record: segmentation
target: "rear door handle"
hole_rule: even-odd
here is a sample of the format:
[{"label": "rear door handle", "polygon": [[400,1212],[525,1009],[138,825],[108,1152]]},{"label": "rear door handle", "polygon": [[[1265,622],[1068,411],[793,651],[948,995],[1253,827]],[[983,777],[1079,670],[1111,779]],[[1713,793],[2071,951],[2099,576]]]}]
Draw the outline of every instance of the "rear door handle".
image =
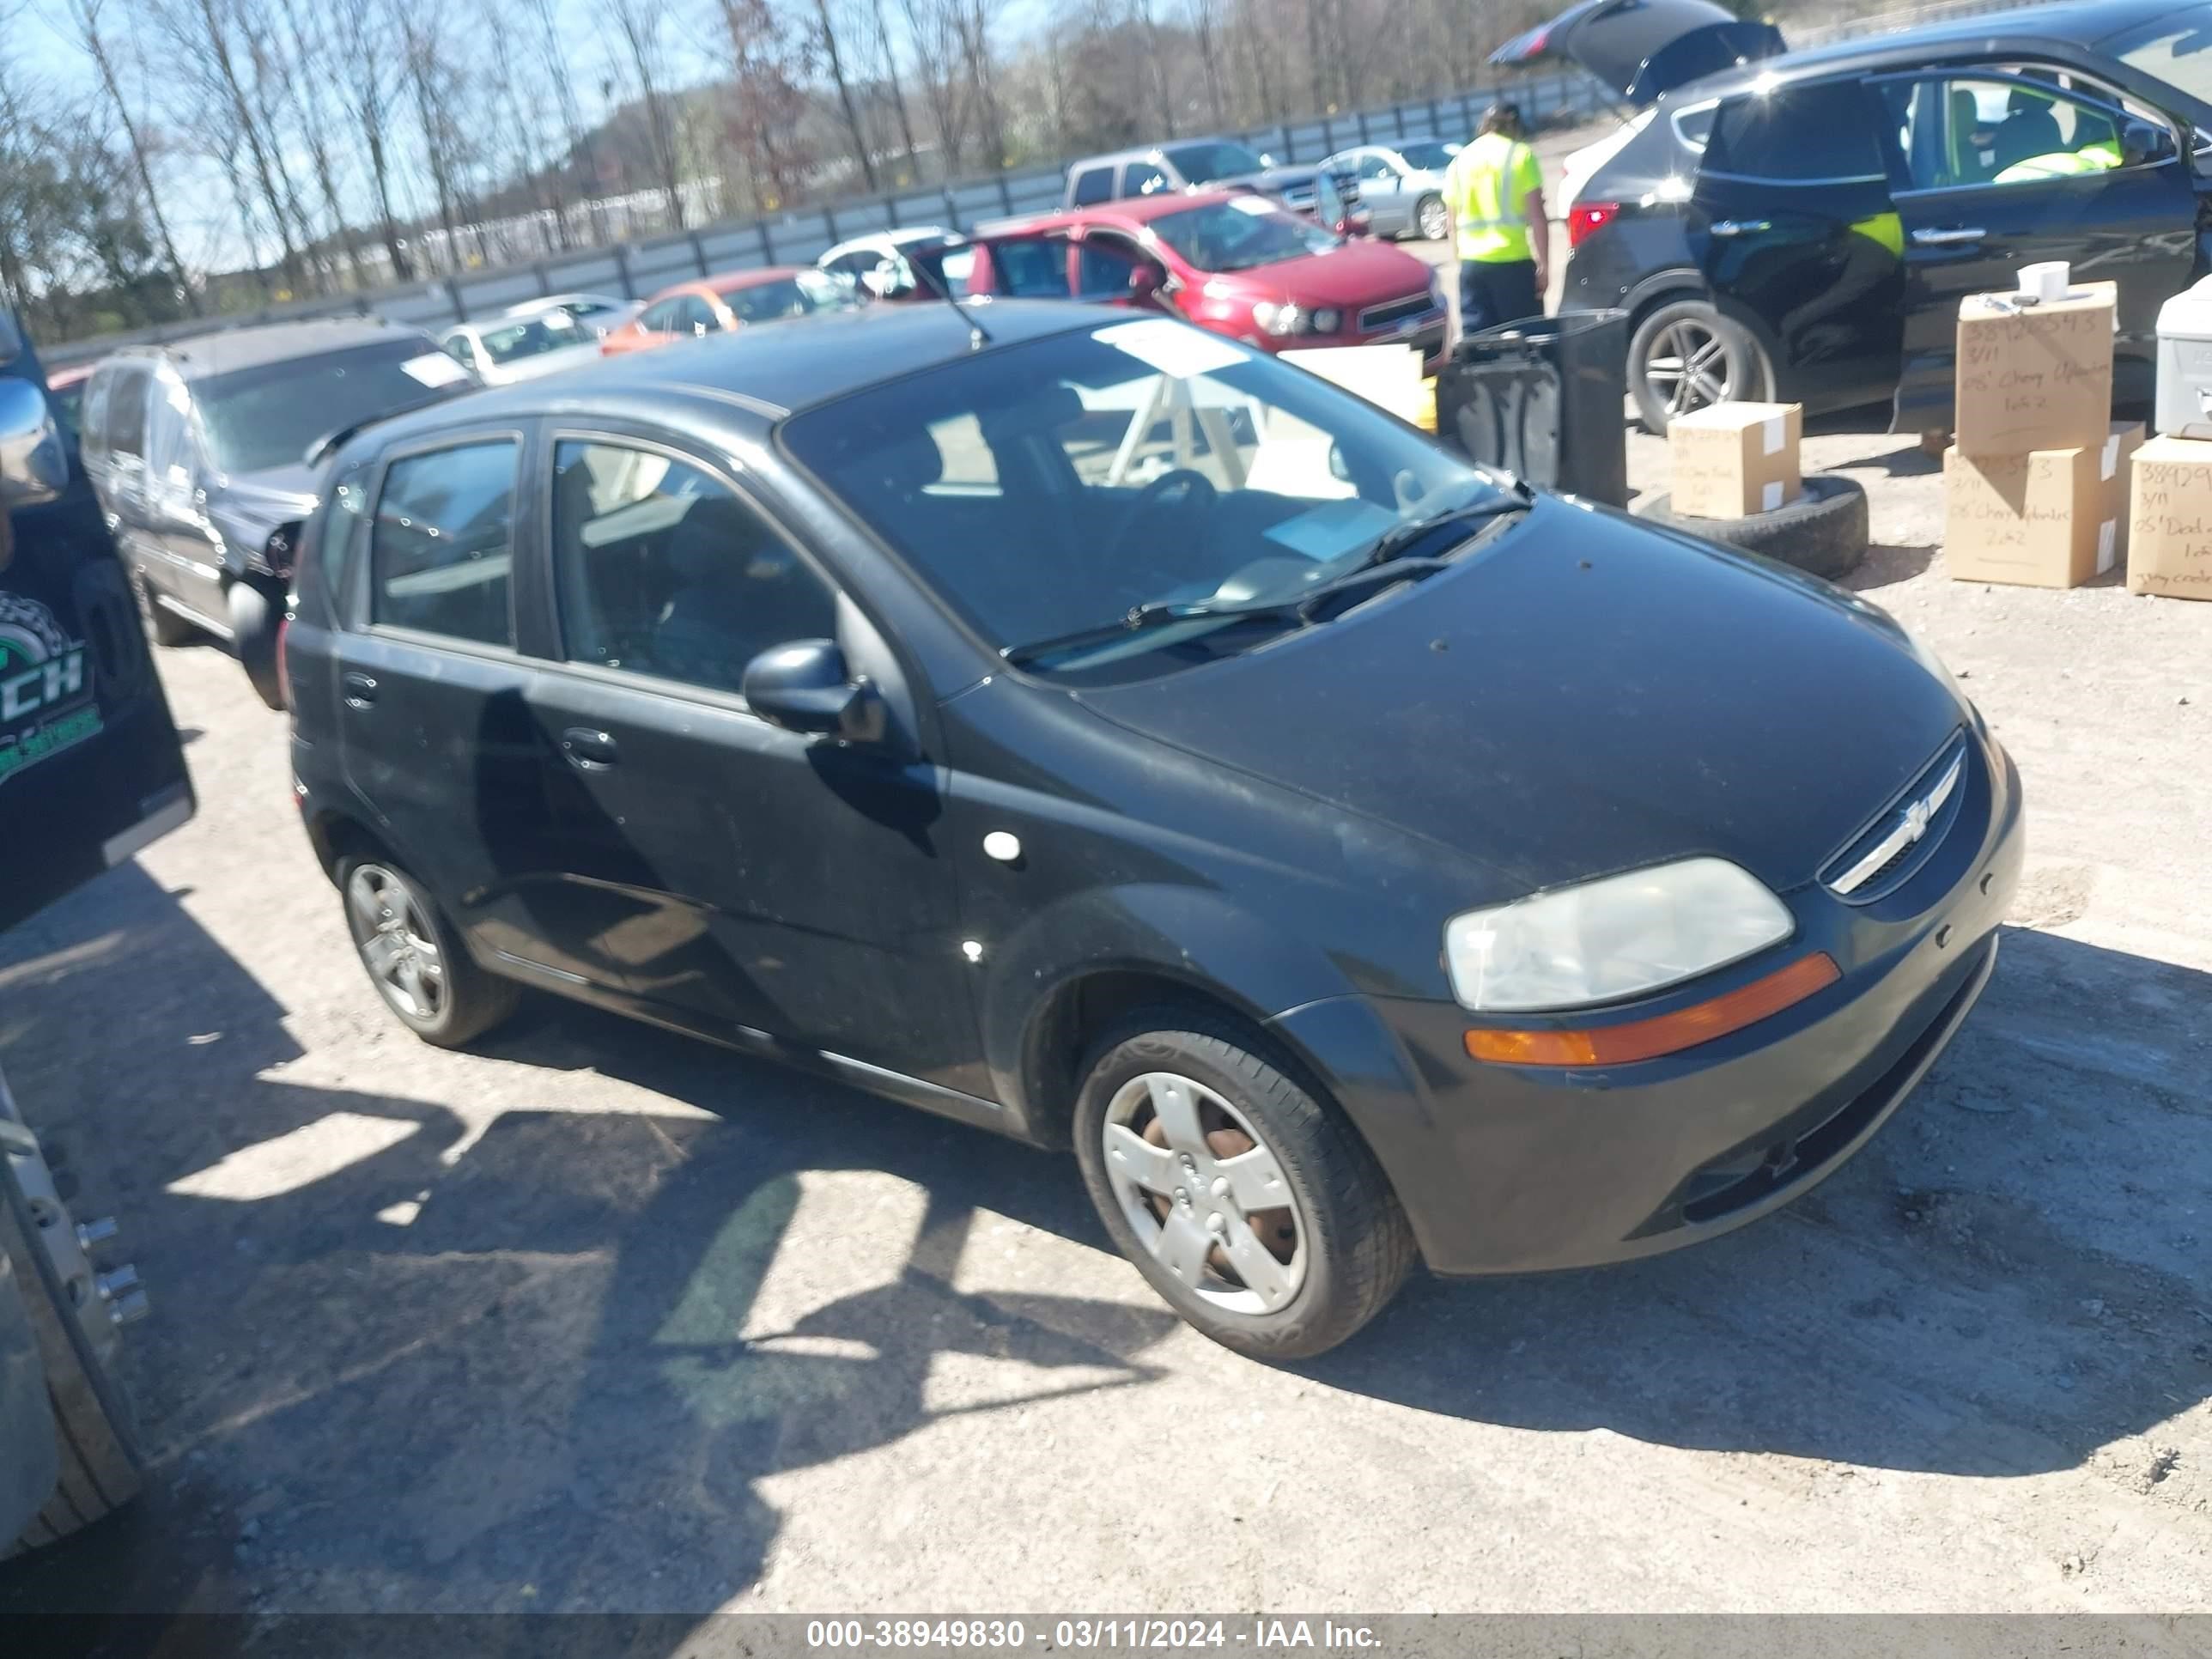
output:
[{"label": "rear door handle", "polygon": [[344,702],[350,707],[365,709],[375,702],[379,684],[372,675],[350,670],[342,676]]},{"label": "rear door handle", "polygon": [[1737,221],[1723,220],[1712,222],[1709,228],[1711,234],[1722,237],[1734,237],[1744,234],[1762,233],[1771,229],[1771,222],[1765,220]]},{"label": "rear door handle", "polygon": [[1985,229],[1976,228],[1916,228],[1911,234],[1911,240],[1917,246],[1941,246],[1978,243],[1989,235]]},{"label": "rear door handle", "polygon": [[561,747],[567,758],[581,770],[598,770],[613,766],[618,761],[618,748],[611,735],[603,731],[579,726],[567,729],[562,734]]}]

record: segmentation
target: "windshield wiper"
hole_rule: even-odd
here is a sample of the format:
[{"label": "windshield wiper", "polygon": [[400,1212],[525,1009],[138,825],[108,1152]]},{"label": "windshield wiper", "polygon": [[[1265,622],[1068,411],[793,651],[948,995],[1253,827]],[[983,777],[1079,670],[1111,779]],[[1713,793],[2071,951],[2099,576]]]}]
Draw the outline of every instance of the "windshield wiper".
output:
[{"label": "windshield wiper", "polygon": [[1399,559],[1408,548],[1454,522],[1497,519],[1525,510],[1534,501],[1533,491],[1516,479],[1494,496],[1487,496],[1395,526],[1378,537],[1352,568],[1354,573]]},{"label": "windshield wiper", "polygon": [[1012,648],[1001,653],[1008,663],[1017,666],[1089,645],[1110,643],[1133,633],[1185,622],[1273,618],[1304,626],[1314,621],[1317,611],[1328,601],[1365,588],[1384,586],[1431,574],[1450,562],[1443,558],[1395,558],[1380,564],[1369,562],[1291,595],[1269,600],[1224,602],[1205,600],[1137,605],[1117,622]]}]

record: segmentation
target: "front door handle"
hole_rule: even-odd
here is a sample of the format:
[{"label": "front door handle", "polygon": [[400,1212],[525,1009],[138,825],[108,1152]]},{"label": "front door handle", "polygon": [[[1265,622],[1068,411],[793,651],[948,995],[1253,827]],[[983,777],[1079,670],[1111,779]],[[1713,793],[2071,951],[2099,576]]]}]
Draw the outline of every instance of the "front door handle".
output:
[{"label": "front door handle", "polygon": [[358,672],[346,672],[342,678],[344,700],[348,706],[357,708],[366,708],[375,702],[379,684],[372,675]]},{"label": "front door handle", "polygon": [[604,769],[616,764],[618,759],[617,745],[611,734],[600,730],[579,726],[567,729],[562,734],[561,747],[567,758],[580,769],[588,771]]},{"label": "front door handle", "polygon": [[1983,241],[1988,234],[1985,229],[1976,228],[1917,228],[1911,232],[1911,240],[1916,246],[1943,246],[1971,244]]},{"label": "front door handle", "polygon": [[1759,234],[1771,229],[1771,222],[1765,220],[1737,221],[1732,220],[1722,220],[1712,222],[1709,228],[1711,234],[1721,237],[1733,237],[1750,234]]}]

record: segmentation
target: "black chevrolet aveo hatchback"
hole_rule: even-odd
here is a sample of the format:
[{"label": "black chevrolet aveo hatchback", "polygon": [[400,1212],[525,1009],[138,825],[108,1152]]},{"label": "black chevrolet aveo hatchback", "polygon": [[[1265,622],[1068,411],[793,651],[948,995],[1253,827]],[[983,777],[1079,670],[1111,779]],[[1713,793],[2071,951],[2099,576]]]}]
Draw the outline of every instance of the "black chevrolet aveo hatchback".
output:
[{"label": "black chevrolet aveo hatchback", "polygon": [[1480,471],[1318,378],[1179,322],[1003,301],[982,307],[884,307],[601,365],[383,422],[340,450],[307,539],[287,653],[299,805],[376,988],[425,1040],[463,1043],[538,987],[817,1068],[955,1119],[1075,1152],[1105,1227],[1159,1293],[1208,1336],[1259,1357],[1308,1356],[1342,1340],[1383,1307],[1417,1255],[1448,1275],[1577,1267],[1643,1255],[1723,1232],[1802,1193],[1872,1136],[1953,1034],[1988,976],[2021,851],[2016,771],[1939,664],[1875,606],[1796,574]]}]

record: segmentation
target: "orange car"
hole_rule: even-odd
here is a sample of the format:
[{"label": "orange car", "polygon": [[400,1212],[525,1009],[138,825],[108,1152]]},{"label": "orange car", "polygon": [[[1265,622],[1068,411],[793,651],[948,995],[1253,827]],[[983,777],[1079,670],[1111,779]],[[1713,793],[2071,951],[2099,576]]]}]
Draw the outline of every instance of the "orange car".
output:
[{"label": "orange car", "polygon": [[847,285],[815,268],[773,267],[727,273],[673,285],[652,296],[635,318],[602,337],[601,353],[611,356],[660,347],[676,341],[849,307],[855,302]]}]

